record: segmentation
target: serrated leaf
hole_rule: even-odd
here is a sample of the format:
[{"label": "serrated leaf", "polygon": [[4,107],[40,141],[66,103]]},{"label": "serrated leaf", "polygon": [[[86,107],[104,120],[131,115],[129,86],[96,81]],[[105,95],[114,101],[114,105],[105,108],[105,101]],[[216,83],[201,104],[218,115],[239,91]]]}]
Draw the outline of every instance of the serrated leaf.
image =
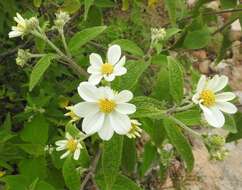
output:
[{"label": "serrated leaf", "polygon": [[147,171],[151,166],[154,161],[156,161],[157,157],[157,153],[155,145],[154,147],[150,142],[148,143],[146,143],[144,148],[144,152],[142,158],[143,156],[143,161],[141,167],[141,176],[144,176]]},{"label": "serrated leaf", "polygon": [[123,141],[123,145],[122,160],[122,167],[125,173],[132,174],[134,171],[136,164],[137,160],[136,147],[135,139],[132,139],[125,137]]},{"label": "serrated leaf", "polygon": [[172,121],[168,119],[164,119],[164,126],[168,137],[171,143],[176,149],[179,154],[180,154],[181,158],[185,161],[188,171],[192,171],[192,170],[194,166],[194,159],[191,147],[187,140],[178,127]]},{"label": "serrated leaf", "polygon": [[181,112],[175,114],[175,117],[185,124],[189,126],[200,125],[201,123],[201,114],[199,110],[197,109],[193,109],[189,110]]},{"label": "serrated leaf", "polygon": [[161,102],[153,98],[144,96],[137,96],[139,97],[135,97],[132,101],[133,104],[136,105],[136,111],[132,116],[135,118],[155,118],[159,119],[163,117],[164,115],[164,104]]},{"label": "serrated leaf", "polygon": [[64,0],[64,2],[61,8],[61,10],[69,13],[73,13],[79,10],[81,6],[80,1],[78,0]]},{"label": "serrated leaf", "polygon": [[134,42],[130,40],[126,39],[118,39],[120,40],[116,40],[111,43],[113,44],[117,44],[121,46],[121,49],[127,52],[132,54],[133,55],[140,56],[144,56],[144,53],[142,49]]},{"label": "serrated leaf", "polygon": [[122,153],[123,141],[123,137],[121,136],[116,135],[112,137],[112,139],[106,142],[104,142],[103,152],[102,159],[102,167],[104,178],[106,184],[107,190],[111,190],[113,185],[115,182],[118,174],[119,168],[121,164]]},{"label": "serrated leaf", "polygon": [[115,81],[113,82],[112,87],[116,90],[120,90],[124,89],[129,90],[133,88],[136,85],[144,71],[146,70],[149,65],[149,63],[146,63],[142,61],[128,61],[125,65],[125,66],[127,69],[127,73],[121,77],[117,77]]},{"label": "serrated leaf", "polygon": [[91,6],[93,5],[94,1],[95,0],[85,0],[84,3],[84,20],[87,20],[88,13]]},{"label": "serrated leaf", "polygon": [[93,27],[85,29],[75,34],[70,40],[68,44],[68,47],[69,49],[72,53],[79,49],[82,46],[88,42],[94,39],[95,38],[104,31],[107,27],[105,26],[95,26],[97,27]]},{"label": "serrated leaf", "polygon": [[46,120],[43,115],[39,114],[40,115],[35,116],[31,121],[26,123],[24,129],[21,131],[20,135],[22,140],[28,142],[30,142],[34,144],[44,144],[47,142],[48,138],[48,127],[49,125],[47,121]]},{"label": "serrated leaf", "polygon": [[198,49],[206,47],[209,43],[211,39],[211,35],[207,28],[204,29],[192,31],[189,31],[186,36],[184,41],[183,44],[184,47],[190,49]]},{"label": "serrated leaf", "polygon": [[55,56],[56,55],[50,54],[48,54],[44,56],[37,62],[32,71],[30,77],[29,90],[32,91],[32,90],[40,80],[43,75],[50,65],[51,64],[51,60],[53,60]]},{"label": "serrated leaf", "polygon": [[168,63],[169,81],[169,88],[170,94],[175,101],[175,102],[179,104],[183,98],[183,94],[184,82],[182,66],[180,65],[178,61],[171,57],[168,57]]},{"label": "serrated leaf", "polygon": [[65,160],[62,170],[65,182],[67,186],[70,190],[79,190],[80,188],[81,183],[80,182],[80,174],[78,174],[77,170],[76,172],[76,167],[74,162],[71,157],[69,157]]}]

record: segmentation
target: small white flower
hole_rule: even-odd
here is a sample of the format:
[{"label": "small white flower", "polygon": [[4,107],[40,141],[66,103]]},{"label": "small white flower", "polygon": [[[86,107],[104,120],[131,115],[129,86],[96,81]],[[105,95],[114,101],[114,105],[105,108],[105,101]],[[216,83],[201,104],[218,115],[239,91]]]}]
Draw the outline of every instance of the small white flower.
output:
[{"label": "small white flower", "polygon": [[15,14],[18,15],[13,19],[17,22],[17,26],[12,26],[12,31],[10,31],[8,35],[9,35],[9,38],[12,38],[22,36],[22,37],[26,34],[30,32],[32,29],[38,25],[38,19],[34,17],[32,17],[29,19],[24,19],[19,13]]},{"label": "small white flower", "polygon": [[88,81],[95,85],[97,85],[103,78],[107,81],[109,81],[109,82],[114,80],[116,76],[120,76],[125,74],[128,70],[124,67],[125,61],[125,57],[124,55],[121,59],[121,49],[119,45],[113,45],[108,49],[107,56],[107,60],[104,64],[100,55],[95,53],[92,53],[89,57],[90,62],[91,66],[89,66],[87,71],[91,74]]},{"label": "small white flower", "polygon": [[196,93],[195,94],[192,99],[195,104],[199,104],[199,105],[203,112],[205,118],[210,125],[217,128],[221,128],[224,124],[225,120],[224,116],[222,112],[228,113],[229,114],[233,114],[237,112],[237,108],[232,103],[228,102],[236,97],[234,93],[230,92],[217,93],[220,91],[227,85],[228,81],[228,77],[223,75],[221,76],[216,75],[212,78],[207,80],[206,76],[202,75],[197,85]]},{"label": "small white flower", "polygon": [[26,64],[31,57],[31,54],[28,49],[26,50],[22,49],[18,49],[17,57],[16,60],[16,64],[22,67]]},{"label": "small white flower", "polygon": [[57,13],[56,14],[56,20],[55,18],[54,23],[56,27],[58,30],[62,30],[64,26],[70,19],[70,15],[66,12],[61,11]]},{"label": "small white flower", "polygon": [[139,134],[143,131],[142,130],[139,126],[141,126],[141,123],[138,121],[134,119],[132,119],[131,122],[131,128],[127,135],[125,135],[129,138],[132,138],[141,137],[141,134]]},{"label": "small white flower", "polygon": [[77,103],[79,104],[74,105],[73,111],[80,117],[84,117],[82,125],[82,129],[86,134],[90,135],[98,132],[98,135],[104,140],[108,140],[114,135],[114,131],[119,134],[123,135],[127,134],[130,130],[131,126],[131,121],[128,115],[134,113],[136,109],[135,105],[128,103],[133,97],[132,91],[124,90],[118,93],[113,91],[110,87],[100,87],[98,88],[90,83],[86,82],[81,82],[78,88],[78,92],[81,97],[86,102]]},{"label": "small white flower", "polygon": [[152,43],[157,43],[159,41],[164,39],[166,35],[166,31],[165,28],[151,28],[151,39]]},{"label": "small white flower", "polygon": [[69,154],[73,154],[73,158],[76,160],[78,160],[80,155],[81,149],[83,148],[80,142],[80,140],[74,138],[68,133],[66,133],[66,139],[64,140],[60,140],[55,143],[58,147],[57,146],[56,151],[68,150],[59,158],[62,159],[66,158]]}]

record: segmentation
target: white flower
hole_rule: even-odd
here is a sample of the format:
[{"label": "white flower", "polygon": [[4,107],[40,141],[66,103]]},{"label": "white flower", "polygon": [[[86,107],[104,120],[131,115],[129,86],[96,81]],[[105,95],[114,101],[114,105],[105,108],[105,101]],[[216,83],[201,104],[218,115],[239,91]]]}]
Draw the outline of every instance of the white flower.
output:
[{"label": "white flower", "polygon": [[152,43],[157,43],[159,41],[164,39],[166,35],[166,31],[165,28],[151,28],[151,39]]},{"label": "white flower", "polygon": [[217,128],[221,128],[224,124],[225,120],[224,116],[222,112],[228,113],[229,114],[233,114],[237,112],[237,109],[232,103],[228,102],[236,97],[234,93],[230,92],[217,93],[220,91],[227,85],[228,81],[228,77],[224,76],[225,75],[220,76],[216,75],[212,78],[207,80],[206,76],[202,75],[198,83],[197,87],[196,92],[192,99],[195,104],[199,104],[204,114],[204,116],[208,123],[212,126]]},{"label": "white flower", "polygon": [[79,118],[73,111],[73,106],[69,106],[65,107],[66,109],[66,110],[70,111],[64,114],[65,116],[69,116],[71,118],[70,123],[73,123],[80,120],[80,116]]},{"label": "white flower", "polygon": [[61,11],[57,13],[56,14],[56,20],[54,20],[54,23],[56,27],[58,30],[62,30],[64,26],[70,19],[70,15],[66,12]]},{"label": "white flower", "polygon": [[142,130],[139,126],[141,126],[141,123],[138,121],[134,119],[132,119],[131,122],[131,128],[127,135],[128,138],[132,138],[141,137],[140,132],[141,134]]},{"label": "white flower", "polygon": [[118,93],[113,91],[110,87],[100,87],[98,88],[90,83],[86,82],[82,82],[78,88],[78,92],[81,97],[86,102],[77,103],[79,104],[74,105],[73,111],[80,117],[84,117],[82,125],[82,129],[86,134],[90,135],[98,132],[98,135],[104,140],[109,140],[113,135],[114,131],[120,135],[124,135],[128,133],[131,127],[131,121],[127,115],[134,113],[136,109],[135,105],[128,103],[133,97],[132,91],[124,90]]},{"label": "white flower", "polygon": [[125,57],[124,55],[121,59],[121,49],[119,45],[113,45],[108,49],[107,56],[107,60],[104,64],[100,55],[95,53],[92,53],[89,57],[90,62],[91,66],[89,66],[87,71],[91,74],[88,81],[95,85],[97,85],[103,78],[107,81],[112,81],[114,80],[116,76],[120,76],[125,74],[128,70],[124,67],[125,61]]},{"label": "white flower", "polygon": [[15,14],[18,15],[13,19],[17,22],[17,26],[13,26],[12,28],[12,32],[11,30],[8,35],[9,35],[9,38],[12,38],[22,36],[22,37],[29,32],[35,27],[38,25],[38,21],[37,18],[33,17],[32,17],[29,19],[24,19],[19,13]]},{"label": "white flower", "polygon": [[56,151],[68,150],[59,158],[62,159],[66,157],[70,154],[73,154],[73,158],[76,160],[80,159],[79,158],[81,149],[83,148],[80,142],[80,140],[74,138],[68,133],[66,133],[66,139],[64,140],[60,140],[55,143],[58,147],[57,146]]}]

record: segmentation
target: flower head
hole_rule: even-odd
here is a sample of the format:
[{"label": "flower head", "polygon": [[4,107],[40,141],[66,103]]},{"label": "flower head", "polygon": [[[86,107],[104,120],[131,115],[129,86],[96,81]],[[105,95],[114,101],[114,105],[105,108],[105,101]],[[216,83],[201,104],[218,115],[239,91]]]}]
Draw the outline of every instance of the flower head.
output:
[{"label": "flower head", "polygon": [[232,103],[228,102],[236,97],[234,93],[230,92],[217,93],[220,91],[227,85],[228,81],[228,77],[224,76],[225,75],[220,76],[216,75],[212,78],[207,80],[206,76],[202,75],[198,83],[197,87],[196,92],[192,99],[195,104],[199,104],[199,105],[203,112],[205,118],[210,125],[214,127],[220,128],[224,125],[225,121],[225,120],[224,116],[222,112],[228,113],[229,114],[233,114],[237,112],[237,109]]},{"label": "flower head", "polygon": [[65,113],[65,116],[69,116],[71,118],[70,123],[72,123],[80,120],[80,117],[79,117],[75,114],[73,110],[75,108],[72,106],[69,106],[65,107],[66,109],[67,110],[70,112]]},{"label": "flower head", "polygon": [[143,131],[142,130],[139,126],[142,124],[136,120],[132,119],[131,122],[131,128],[127,135],[128,138],[134,138],[142,136],[139,134]]},{"label": "flower head", "polygon": [[31,54],[28,49],[26,50],[22,49],[18,49],[17,57],[16,60],[16,64],[22,67],[26,64],[31,57]]},{"label": "flower head", "polygon": [[24,19],[19,13],[15,14],[18,15],[13,19],[17,22],[17,26],[13,26],[12,29],[13,30],[9,32],[9,38],[12,38],[22,36],[22,37],[33,30],[33,29],[37,27],[39,23],[37,18],[33,17],[32,17],[29,19]]},{"label": "flower head", "polygon": [[112,81],[114,80],[116,76],[120,76],[125,74],[128,70],[124,67],[125,61],[125,57],[124,55],[121,59],[121,49],[119,45],[113,45],[108,49],[107,56],[107,60],[108,61],[104,62],[99,54],[93,53],[89,56],[91,66],[89,66],[87,71],[92,75],[89,78],[89,82],[90,82],[95,85],[97,85],[103,78],[107,81]]},{"label": "flower head", "polygon": [[136,109],[135,105],[128,103],[133,97],[132,91],[124,90],[118,93],[113,91],[110,87],[100,87],[98,88],[92,84],[87,82],[81,82],[78,88],[78,92],[81,97],[86,102],[77,103],[79,104],[74,105],[73,110],[76,115],[84,118],[82,125],[82,129],[85,133],[89,135],[98,132],[98,135],[104,140],[109,140],[113,135],[114,131],[121,135],[125,135],[130,131],[131,127],[131,122],[128,115],[134,113]]},{"label": "flower head", "polygon": [[64,140],[60,140],[55,143],[58,147],[57,146],[56,151],[60,151],[65,150],[67,151],[60,157],[62,159],[66,157],[70,154],[73,154],[73,158],[76,160],[78,160],[80,155],[80,150],[83,148],[81,144],[79,139],[74,138],[68,133],[66,133],[66,139]]},{"label": "flower head", "polygon": [[70,15],[66,12],[61,11],[57,13],[56,14],[56,18],[54,22],[55,26],[58,30],[62,30],[64,26],[70,19]]},{"label": "flower head", "polygon": [[166,33],[165,28],[151,28],[151,40],[153,44],[157,43],[159,41],[164,39],[166,35]]}]

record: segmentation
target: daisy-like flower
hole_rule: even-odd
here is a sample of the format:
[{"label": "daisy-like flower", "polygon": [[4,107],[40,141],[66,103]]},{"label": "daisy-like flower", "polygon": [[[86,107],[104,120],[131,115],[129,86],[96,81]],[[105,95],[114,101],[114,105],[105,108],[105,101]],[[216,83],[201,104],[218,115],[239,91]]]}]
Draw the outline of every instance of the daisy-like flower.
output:
[{"label": "daisy-like flower", "polygon": [[26,34],[30,32],[32,29],[38,25],[38,21],[37,18],[33,17],[32,17],[29,19],[25,19],[18,13],[17,13],[15,18],[14,16],[14,20],[17,22],[17,26],[13,26],[12,28],[12,32],[11,30],[8,35],[9,35],[9,38],[12,38],[22,36],[22,37]]},{"label": "daisy-like flower", "polygon": [[198,83],[197,87],[196,92],[192,99],[195,104],[199,104],[199,105],[203,112],[206,120],[210,125],[217,128],[221,128],[224,124],[225,120],[224,116],[222,112],[228,113],[229,114],[233,114],[237,112],[237,108],[232,103],[228,102],[236,97],[234,93],[230,92],[226,92],[218,93],[220,91],[227,85],[228,81],[228,77],[224,76],[225,75],[220,76],[216,75],[212,78],[207,80],[206,76],[202,75]]},{"label": "daisy-like flower", "polygon": [[141,135],[142,129],[138,126],[141,126],[141,123],[138,121],[134,119],[132,119],[131,122],[131,128],[127,135],[125,135],[129,138],[133,138],[140,137]]},{"label": "daisy-like flower", "polygon": [[65,137],[67,138],[64,140],[60,140],[55,143],[58,147],[57,146],[56,151],[61,151],[66,150],[66,152],[59,158],[62,159],[66,158],[69,154],[73,154],[73,156],[74,160],[78,160],[79,158],[81,149],[83,148],[81,144],[79,139],[74,138],[68,133],[66,133]]},{"label": "daisy-like flower", "polygon": [[92,84],[88,82],[82,82],[78,88],[78,92],[81,97],[86,102],[82,102],[75,105],[73,109],[74,113],[80,117],[84,118],[82,125],[82,129],[85,133],[89,135],[93,134],[97,132],[101,139],[105,140],[109,140],[113,135],[114,131],[121,135],[125,135],[130,131],[131,127],[131,123],[130,119],[127,115],[134,113],[136,110],[136,106],[127,102],[133,98],[133,93],[127,90],[124,90],[118,93],[113,91],[110,87],[100,87],[98,88]]},{"label": "daisy-like flower", "polygon": [[89,58],[91,66],[88,67],[87,72],[91,74],[88,81],[95,85],[97,85],[103,78],[107,81],[109,81],[109,82],[114,80],[116,76],[120,76],[125,74],[128,70],[124,67],[125,61],[125,57],[124,55],[121,59],[121,49],[119,45],[113,45],[108,49],[107,56],[107,60],[108,61],[104,62],[99,54],[93,53],[89,56]]}]

